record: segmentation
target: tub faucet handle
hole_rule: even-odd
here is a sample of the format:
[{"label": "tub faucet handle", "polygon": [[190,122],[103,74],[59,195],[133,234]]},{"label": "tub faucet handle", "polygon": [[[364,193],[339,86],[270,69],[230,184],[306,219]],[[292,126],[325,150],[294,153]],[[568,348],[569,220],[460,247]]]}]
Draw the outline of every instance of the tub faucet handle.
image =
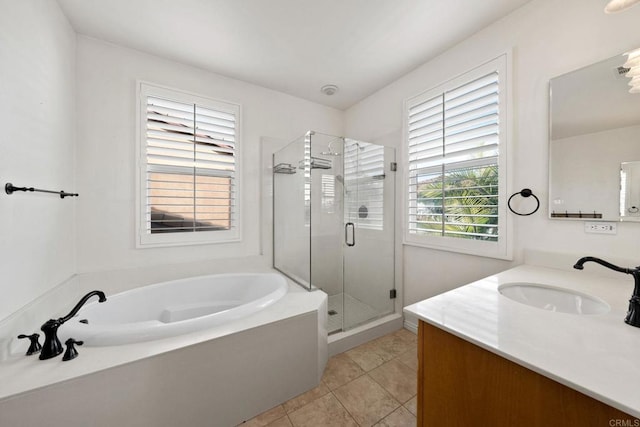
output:
[{"label": "tub faucet handle", "polygon": [[70,338],[65,342],[66,346],[66,350],[63,356],[62,360],[64,361],[68,361],[73,359],[77,357],[78,356],[78,352],[74,345],[83,345],[83,341],[78,341],[72,338]]},{"label": "tub faucet handle", "polygon": [[28,356],[32,355],[41,351],[42,347],[40,343],[39,342],[39,338],[40,334],[36,333],[29,335],[21,334],[16,337],[19,339],[23,339],[28,338],[30,341],[30,345],[26,353],[27,357]]}]

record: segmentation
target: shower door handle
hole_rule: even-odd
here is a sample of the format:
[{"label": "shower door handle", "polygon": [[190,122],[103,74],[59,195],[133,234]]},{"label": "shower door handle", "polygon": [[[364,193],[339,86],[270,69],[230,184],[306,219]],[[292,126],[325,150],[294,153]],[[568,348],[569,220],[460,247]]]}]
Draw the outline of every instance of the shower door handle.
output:
[{"label": "shower door handle", "polygon": [[[345,242],[347,246],[351,247],[355,245],[355,227],[354,223],[348,221],[345,225]],[[351,242],[349,242],[349,228],[351,228]]]}]

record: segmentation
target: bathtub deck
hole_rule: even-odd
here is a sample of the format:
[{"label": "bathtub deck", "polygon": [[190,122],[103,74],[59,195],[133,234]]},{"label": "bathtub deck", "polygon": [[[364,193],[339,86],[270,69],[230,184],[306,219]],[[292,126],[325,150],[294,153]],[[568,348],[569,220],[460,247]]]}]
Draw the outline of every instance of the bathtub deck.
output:
[{"label": "bathtub deck", "polygon": [[233,425],[318,384],[327,357],[326,328],[327,296],[322,292],[307,292],[291,283],[289,293],[271,306],[246,318],[210,329],[170,338],[147,342],[105,347],[79,347],[79,358],[63,363],[60,357],[40,362],[37,357],[13,356],[0,364],[0,411],[5,425],[65,425],[71,415],[76,425],[146,425],[151,419],[156,426],[191,425],[211,425],[211,419],[219,420],[224,425]]}]

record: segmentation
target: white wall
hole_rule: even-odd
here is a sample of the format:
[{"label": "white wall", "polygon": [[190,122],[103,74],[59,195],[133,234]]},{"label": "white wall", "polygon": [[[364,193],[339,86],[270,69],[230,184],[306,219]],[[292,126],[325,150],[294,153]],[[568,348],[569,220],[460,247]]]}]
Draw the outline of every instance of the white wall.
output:
[{"label": "white wall", "polygon": [[[603,218],[616,221],[620,218],[620,163],[640,160],[640,126],[631,126],[553,140],[551,149],[550,181],[554,190],[550,192],[551,210],[560,213],[567,212],[582,213],[597,212],[603,214]],[[593,165],[600,165],[595,171]]]},{"label": "white wall", "polygon": [[[383,137],[401,146],[401,134],[403,101],[420,92],[435,86],[512,48],[514,109],[510,193],[530,187],[543,203],[538,214],[528,217],[514,217],[514,263],[522,262],[524,249],[536,249],[606,256],[638,255],[640,231],[638,224],[623,223],[618,225],[618,235],[586,235],[582,223],[548,219],[548,81],[553,77],[640,46],[638,27],[640,20],[640,6],[615,15],[604,15],[605,1],[568,0],[560,2],[552,0],[534,0],[529,3],[349,109],[346,113],[345,134],[358,139],[373,141]],[[409,304],[509,267],[511,262],[430,250],[418,247],[404,246],[404,304]],[[401,184],[398,195],[405,190]]]},{"label": "white wall", "polygon": [[[260,138],[265,136],[291,142],[309,129],[339,135],[343,133],[343,112],[240,81],[220,76],[203,70],[85,37],[79,35],[77,54],[78,120],[77,181],[79,190],[84,196],[78,202],[78,271],[80,272],[253,255],[260,252]],[[135,140],[136,112],[135,86],[136,78],[210,97],[242,104],[242,148],[243,179],[242,213],[243,239],[240,243],[135,249]]]},{"label": "white wall", "polygon": [[[76,36],[56,2],[41,0],[0,0],[0,130],[0,183],[3,188],[7,181],[19,186],[71,191],[75,190],[74,173],[75,129],[75,50]],[[0,269],[2,276],[0,283],[0,320],[75,273],[75,199],[40,193],[16,193],[7,196],[3,189],[0,195]]]}]

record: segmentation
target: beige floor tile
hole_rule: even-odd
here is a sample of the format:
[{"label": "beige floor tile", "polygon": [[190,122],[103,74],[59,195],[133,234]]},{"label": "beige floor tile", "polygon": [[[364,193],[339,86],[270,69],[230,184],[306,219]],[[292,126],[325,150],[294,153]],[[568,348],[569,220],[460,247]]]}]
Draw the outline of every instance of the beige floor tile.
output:
[{"label": "beige floor tile", "polygon": [[364,374],[364,372],[357,363],[356,363],[344,353],[331,357],[327,364],[322,380],[331,391],[355,379]]},{"label": "beige floor tile", "polygon": [[339,388],[333,392],[338,399],[360,426],[371,426],[385,417],[401,405],[395,399],[368,375],[364,375]]},{"label": "beige floor tile", "polygon": [[286,417],[286,413],[282,405],[279,405],[257,416],[250,420],[245,423],[241,424],[242,427],[261,427],[266,426],[275,421],[283,417]]},{"label": "beige floor tile", "polygon": [[358,364],[364,371],[369,371],[381,365],[386,361],[390,359],[389,355],[380,352],[378,346],[374,341],[370,341],[346,352],[345,354]]},{"label": "beige floor tile", "polygon": [[407,366],[396,359],[394,359],[369,372],[370,376],[397,400],[402,403],[406,402],[417,394],[417,372]]},{"label": "beige floor tile", "polygon": [[267,425],[266,427],[293,427],[293,425],[287,415]]},{"label": "beige floor tile", "polygon": [[329,388],[325,384],[323,381],[319,386],[288,401],[283,404],[285,411],[289,413],[321,397],[330,392]]},{"label": "beige floor tile", "polygon": [[294,427],[310,427],[331,426],[358,427],[358,425],[336,398],[331,392],[324,396],[292,412],[288,415]]},{"label": "beige floor tile", "polygon": [[396,410],[378,423],[374,426],[381,427],[415,427],[417,423],[416,417],[408,411],[408,410],[401,406]]},{"label": "beige floor tile", "polygon": [[414,338],[414,334],[404,329],[400,329],[400,330],[377,339],[373,341],[378,347],[381,352],[390,356],[388,360],[399,356],[412,348],[412,346],[415,342]]},{"label": "beige floor tile", "polygon": [[346,354],[360,366],[365,371],[369,371],[397,357],[411,349],[416,341],[414,334],[404,329],[397,331],[366,343],[347,351]]},{"label": "beige floor tile", "polygon": [[417,396],[414,396],[414,397],[404,404],[405,408],[409,410],[414,416],[417,416]]},{"label": "beige floor tile", "polygon": [[397,359],[415,371],[417,371],[418,367],[417,344],[412,344],[409,350],[400,355]]},{"label": "beige floor tile", "polygon": [[417,343],[417,334],[414,333],[406,329],[403,328],[393,333],[393,335],[412,343]]}]

